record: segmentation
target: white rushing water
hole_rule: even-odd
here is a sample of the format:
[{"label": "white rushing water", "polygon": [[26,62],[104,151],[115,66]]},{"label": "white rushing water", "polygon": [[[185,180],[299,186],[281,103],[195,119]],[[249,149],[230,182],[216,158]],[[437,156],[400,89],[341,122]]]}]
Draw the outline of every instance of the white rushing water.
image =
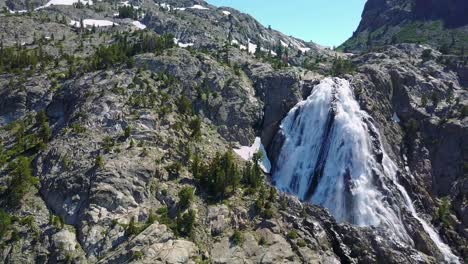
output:
[{"label": "white rushing water", "polygon": [[401,210],[405,207],[421,224],[444,256],[447,262],[458,263],[458,259],[442,241],[438,235],[429,224],[419,217],[406,191],[398,182],[396,175],[398,170],[394,162],[388,157],[380,143],[380,136],[369,115],[361,110],[353,95],[349,82],[336,78],[327,78],[314,88],[309,97],[295,106],[283,121],[280,127],[282,146],[273,171],[273,179],[280,190],[297,195],[301,199],[326,207],[339,222],[347,222],[361,226],[382,226],[392,238],[414,245],[404,226]]}]

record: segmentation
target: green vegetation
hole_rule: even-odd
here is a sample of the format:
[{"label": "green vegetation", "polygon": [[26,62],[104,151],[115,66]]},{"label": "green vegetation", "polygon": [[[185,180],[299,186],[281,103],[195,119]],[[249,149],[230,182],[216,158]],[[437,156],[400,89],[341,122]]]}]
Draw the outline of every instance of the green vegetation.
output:
[{"label": "green vegetation", "polygon": [[179,198],[179,208],[183,210],[189,208],[190,205],[194,197],[194,192],[193,188],[189,187],[185,187],[181,189],[178,194]]},{"label": "green vegetation", "polygon": [[134,8],[133,5],[124,5],[120,7],[119,6],[118,12],[119,10],[119,15],[118,17],[123,19],[124,18],[130,18],[136,20],[138,20],[139,12],[139,10]]},{"label": "green vegetation", "polygon": [[305,247],[306,246],[306,242],[303,240],[301,239],[297,241],[297,246],[300,247]]},{"label": "green vegetation", "polygon": [[432,50],[428,49],[424,49],[422,53],[421,58],[424,61],[422,62],[428,61],[432,59],[433,59]]},{"label": "green vegetation", "polygon": [[345,74],[350,74],[354,72],[355,70],[355,68],[351,61],[341,58],[335,58],[335,59],[333,62],[333,64],[330,73],[333,76],[339,76]]},{"label": "green vegetation", "polygon": [[140,53],[151,52],[158,54],[165,50],[174,47],[173,35],[169,34],[165,34],[161,36],[157,36],[153,34],[148,34],[140,33],[136,39],[130,41],[127,35],[118,36],[114,44],[108,46],[100,45],[94,55],[90,57],[87,64],[82,67],[87,71],[106,69],[110,67],[115,67],[115,65],[124,63],[129,67],[133,67],[134,63],[133,56]]},{"label": "green vegetation", "polygon": [[50,224],[54,226],[57,229],[63,229],[64,225],[65,225],[64,220],[62,217],[51,214],[49,216],[49,220]]},{"label": "green vegetation", "polygon": [[103,140],[102,147],[103,145],[103,150],[106,152],[110,152],[115,145],[115,141],[112,137],[108,136],[106,136]]},{"label": "green vegetation", "polygon": [[[258,43],[255,53],[256,58],[261,60],[264,62],[269,63],[276,69],[280,69],[288,66],[289,54],[289,52],[287,48],[283,46],[279,41],[276,46],[270,51],[262,51],[260,46]],[[273,56],[273,52],[277,54]]]},{"label": "green vegetation", "polygon": [[239,246],[242,245],[245,239],[243,234],[240,231],[236,230],[231,237],[231,240],[234,244]]},{"label": "green vegetation", "polygon": [[263,154],[260,152],[258,152],[254,154],[252,159],[253,163],[249,161],[246,165],[243,170],[242,177],[242,182],[249,186],[253,188],[258,188],[261,184],[263,179],[262,175],[263,175],[262,171],[260,167],[260,162],[263,158]]},{"label": "green vegetation", "polygon": [[167,207],[162,207],[157,210],[158,217],[157,218],[160,223],[164,224],[170,228],[176,235],[187,236],[192,236],[195,223],[196,219],[196,214],[194,210],[190,209],[186,213],[182,214],[179,212],[175,219],[171,218],[169,214],[169,211]]},{"label": "green vegetation", "polygon": [[0,73],[21,73],[23,69],[28,68],[32,70],[36,69],[37,65],[46,65],[52,61],[52,57],[48,56],[43,50],[41,45],[35,49],[26,49],[22,47],[12,47],[4,48],[0,42]]},{"label": "green vegetation", "polygon": [[2,240],[7,233],[11,228],[12,223],[12,219],[10,215],[6,212],[4,210],[0,209],[0,240]]},{"label": "green vegetation", "polygon": [[193,113],[193,109],[191,101],[185,96],[182,95],[179,99],[177,104],[179,112],[184,115],[192,115]]},{"label": "green vegetation", "polygon": [[135,251],[133,254],[133,260],[141,260],[143,257],[143,253],[140,251]]},{"label": "green vegetation", "polygon": [[443,225],[444,227],[448,228],[450,225],[449,216],[450,218],[450,207],[451,207],[449,198],[447,197],[445,197],[441,199],[441,203],[439,207],[437,212],[437,216],[439,220]]},{"label": "green vegetation", "polygon": [[412,43],[421,44],[426,43],[439,48],[439,51],[444,54],[452,54],[463,55],[468,47],[468,35],[465,29],[461,28],[457,29],[446,28],[442,20],[434,21],[414,21],[401,24],[397,26],[384,26],[370,32],[367,30],[356,34],[339,47],[339,50],[348,51],[352,51],[358,49],[377,49],[385,45],[401,43]]},{"label": "green vegetation", "polygon": [[190,138],[195,139],[199,139],[201,136],[201,119],[197,116],[189,122],[189,127],[191,131],[190,136]]},{"label": "green vegetation", "polygon": [[176,222],[177,224],[175,232],[176,234],[188,237],[193,235],[193,230],[196,218],[196,214],[194,210],[190,209],[190,210],[182,215],[178,215]]},{"label": "green vegetation", "polygon": [[131,126],[126,126],[128,127],[125,127],[124,131],[124,135],[123,135],[125,139],[128,139],[130,137],[132,129],[131,130]]},{"label": "green vegetation", "polygon": [[19,206],[21,203],[24,197],[29,191],[31,187],[36,186],[39,182],[38,178],[32,175],[32,171],[30,165],[30,159],[26,157],[21,156],[11,163],[9,165],[10,174],[11,178],[9,182],[7,191],[9,204],[11,206]]},{"label": "green vegetation", "polygon": [[173,178],[178,178],[182,169],[182,164],[179,162],[177,161],[166,167],[167,172],[168,172],[170,177]]},{"label": "green vegetation", "polygon": [[208,166],[201,163],[198,157],[195,157],[191,167],[192,172],[194,176],[199,182],[203,186],[207,189],[208,193],[216,199],[220,199],[222,200],[233,194],[233,193],[240,182],[240,173],[234,161],[233,151],[229,151],[224,154],[217,153],[215,157]]},{"label": "green vegetation", "polygon": [[136,221],[135,220],[133,216],[130,220],[129,224],[127,226],[126,231],[126,235],[129,236],[133,236],[138,234],[144,229],[142,229],[136,225],[138,224],[134,222]]},{"label": "green vegetation", "polygon": [[101,169],[104,167],[104,160],[103,156],[99,155],[96,158],[95,163],[95,167]]},{"label": "green vegetation", "polygon": [[292,231],[288,232],[287,236],[289,237],[287,238],[293,239],[297,239],[299,237],[297,231],[295,230],[290,230]]},{"label": "green vegetation", "polygon": [[228,151],[223,154],[217,153],[209,164],[204,164],[200,159],[198,155],[194,155],[190,170],[194,177],[213,199],[218,200],[223,200],[231,196],[236,190],[241,183],[253,190],[261,186],[263,179],[263,174],[259,164],[262,159],[261,153],[254,154],[253,163],[248,161],[242,171],[239,170],[234,160],[233,151]]}]

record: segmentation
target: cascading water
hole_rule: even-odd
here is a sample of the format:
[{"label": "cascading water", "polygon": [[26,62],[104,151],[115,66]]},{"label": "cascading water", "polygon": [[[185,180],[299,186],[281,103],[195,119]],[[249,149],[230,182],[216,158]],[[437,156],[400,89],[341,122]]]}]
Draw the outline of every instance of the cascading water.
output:
[{"label": "cascading water", "polygon": [[301,199],[328,208],[337,221],[347,222],[361,226],[381,226],[394,238],[409,244],[413,243],[403,224],[402,205],[419,221],[444,256],[447,262],[458,263],[458,259],[442,241],[434,230],[418,216],[406,191],[397,181],[397,166],[387,155],[381,145],[378,130],[374,127],[371,117],[360,108],[352,93],[349,82],[338,78],[327,78],[314,88],[311,95],[305,100],[297,104],[282,122],[276,144],[280,144],[281,148],[273,170],[273,178],[278,189],[297,195]]}]

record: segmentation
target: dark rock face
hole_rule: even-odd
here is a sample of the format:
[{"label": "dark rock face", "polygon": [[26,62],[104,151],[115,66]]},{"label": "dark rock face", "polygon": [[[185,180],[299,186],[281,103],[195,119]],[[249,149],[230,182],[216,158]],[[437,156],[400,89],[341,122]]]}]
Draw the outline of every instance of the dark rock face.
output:
[{"label": "dark rock face", "polygon": [[468,24],[468,16],[466,15],[468,12],[468,2],[463,0],[451,0],[447,1],[437,0],[416,0],[414,6],[414,14],[415,18],[423,20],[433,20],[442,19],[445,23],[447,27],[460,27]]},{"label": "dark rock face", "polygon": [[370,0],[366,2],[362,15],[362,19],[357,29],[351,38],[340,47],[346,51],[356,52],[368,50],[384,45],[400,43],[427,43],[437,47],[447,45],[446,51],[459,53],[468,47],[466,42],[468,19],[466,15],[468,11],[468,2],[461,0],[453,0],[449,1],[439,0]]}]

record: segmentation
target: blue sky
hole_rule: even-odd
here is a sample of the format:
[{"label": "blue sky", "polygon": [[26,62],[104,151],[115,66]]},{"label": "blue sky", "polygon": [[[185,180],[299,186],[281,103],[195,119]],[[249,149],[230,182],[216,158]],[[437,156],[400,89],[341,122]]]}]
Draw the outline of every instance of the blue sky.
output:
[{"label": "blue sky", "polygon": [[338,46],[351,36],[353,32],[358,26],[363,8],[366,0],[207,0],[207,2],[216,6],[229,6],[251,15],[264,25],[269,26],[286,34],[300,38],[306,41],[313,41],[319,44],[329,46]]}]

